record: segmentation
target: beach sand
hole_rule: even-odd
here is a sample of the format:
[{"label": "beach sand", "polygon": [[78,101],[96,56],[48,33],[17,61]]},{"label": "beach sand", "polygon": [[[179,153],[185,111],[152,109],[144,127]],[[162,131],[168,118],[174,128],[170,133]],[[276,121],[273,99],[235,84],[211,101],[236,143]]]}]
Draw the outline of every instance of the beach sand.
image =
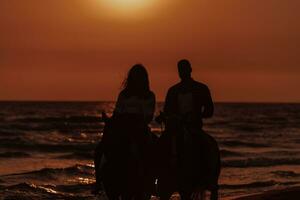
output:
[{"label": "beach sand", "polygon": [[300,185],[299,187],[295,187],[282,190],[274,190],[266,192],[261,194],[257,194],[249,196],[246,196],[233,199],[236,200],[296,200],[300,199]]}]

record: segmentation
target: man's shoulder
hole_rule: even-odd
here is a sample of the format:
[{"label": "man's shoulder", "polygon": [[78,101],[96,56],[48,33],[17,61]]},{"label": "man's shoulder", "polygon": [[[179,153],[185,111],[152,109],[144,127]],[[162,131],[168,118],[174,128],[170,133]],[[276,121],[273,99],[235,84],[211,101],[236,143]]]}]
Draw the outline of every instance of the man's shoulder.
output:
[{"label": "man's shoulder", "polygon": [[178,83],[174,85],[169,88],[168,92],[175,92],[181,87],[181,83]]},{"label": "man's shoulder", "polygon": [[204,83],[197,81],[194,80],[193,82],[196,87],[200,89],[208,89],[208,86]]},{"label": "man's shoulder", "polygon": [[[201,82],[193,80],[191,85],[190,83],[188,87],[191,89],[199,91],[209,91],[209,89],[207,85]],[[186,85],[185,85],[181,82],[178,83],[169,88],[168,93],[175,93],[181,90],[181,89],[186,87]]]}]

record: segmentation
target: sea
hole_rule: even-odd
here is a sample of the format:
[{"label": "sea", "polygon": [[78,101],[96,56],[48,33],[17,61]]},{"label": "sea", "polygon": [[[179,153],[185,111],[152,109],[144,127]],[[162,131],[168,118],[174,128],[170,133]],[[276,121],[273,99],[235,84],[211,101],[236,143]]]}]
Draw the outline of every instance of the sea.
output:
[{"label": "sea", "polygon": [[[0,199],[13,200],[68,199],[81,200],[106,199],[104,195],[96,197],[91,194],[91,189],[95,183],[93,159],[95,146],[101,139],[104,124],[100,120],[102,110],[111,114],[114,108],[115,102],[0,102]],[[300,104],[250,103],[216,103],[214,117],[204,121],[204,130],[218,141],[221,153],[222,167],[219,183],[221,199],[225,199],[245,195],[286,188],[300,185]],[[161,126],[153,121],[151,127],[154,134],[161,135]],[[162,108],[164,103],[157,103],[157,114]]]}]

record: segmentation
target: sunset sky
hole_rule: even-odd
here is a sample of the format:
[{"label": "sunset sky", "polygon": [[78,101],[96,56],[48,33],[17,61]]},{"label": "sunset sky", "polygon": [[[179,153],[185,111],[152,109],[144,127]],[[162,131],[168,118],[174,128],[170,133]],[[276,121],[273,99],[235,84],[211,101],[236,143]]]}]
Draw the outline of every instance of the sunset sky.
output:
[{"label": "sunset sky", "polygon": [[163,100],[168,87],[178,81],[176,64],[179,59],[186,58],[190,60],[194,68],[193,78],[208,84],[216,101],[259,102],[300,102],[300,0],[295,0],[0,0],[0,100],[114,100],[119,92],[120,85],[131,65],[142,62],[149,71],[152,89],[156,94],[158,100]]}]

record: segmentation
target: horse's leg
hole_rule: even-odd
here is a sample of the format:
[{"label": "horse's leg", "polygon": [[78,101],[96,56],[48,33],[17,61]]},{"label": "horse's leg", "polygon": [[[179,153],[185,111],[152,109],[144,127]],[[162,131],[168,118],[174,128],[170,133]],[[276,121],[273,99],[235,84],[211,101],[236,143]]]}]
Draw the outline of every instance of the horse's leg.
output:
[{"label": "horse's leg", "polygon": [[189,199],[194,200],[205,200],[206,194],[206,190],[203,190],[199,191],[195,192],[197,193],[192,193],[189,198]]},{"label": "horse's leg", "polygon": [[104,185],[105,191],[109,200],[119,200],[119,198],[121,195],[121,191],[119,186],[117,185],[116,184],[116,178],[115,180],[112,176],[106,178],[110,178],[110,180],[106,180],[104,181]]},{"label": "horse's leg", "polygon": [[220,175],[221,169],[221,161],[220,152],[217,141],[211,136],[207,134],[209,141],[209,151],[211,156],[211,160],[209,160],[211,172],[210,170],[210,180],[209,178],[210,183],[209,190],[211,191],[210,200],[218,200],[218,192],[219,188],[218,181]]},{"label": "horse's leg", "polygon": [[107,193],[107,196],[109,200],[119,200],[119,195],[113,192],[109,192],[111,193]]},{"label": "horse's leg", "polygon": [[198,199],[202,200],[205,200],[206,195],[206,191],[204,190],[203,189],[200,193],[200,198]]},{"label": "horse's leg", "polygon": [[217,160],[216,164],[216,168],[214,176],[215,182],[214,181],[214,186],[211,191],[211,196],[210,200],[217,200],[219,199],[218,194],[219,189],[218,180],[220,175],[221,169],[221,160],[218,146],[216,146],[216,156]]},{"label": "horse's leg", "polygon": [[218,200],[218,189],[215,189],[211,191],[211,195],[210,200]]}]

